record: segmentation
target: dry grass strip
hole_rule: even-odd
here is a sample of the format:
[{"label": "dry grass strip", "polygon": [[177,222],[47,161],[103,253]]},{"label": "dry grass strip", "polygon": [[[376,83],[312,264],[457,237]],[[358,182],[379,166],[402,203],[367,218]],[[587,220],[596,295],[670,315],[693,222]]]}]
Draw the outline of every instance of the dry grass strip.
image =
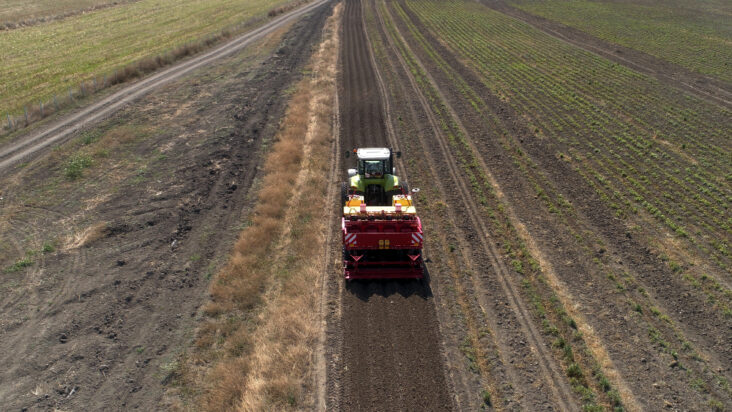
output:
[{"label": "dry grass strip", "polygon": [[178,405],[179,409],[212,410],[267,410],[310,409],[315,401],[313,381],[315,349],[321,326],[318,309],[320,272],[324,270],[325,232],[327,225],[325,202],[328,182],[323,178],[328,174],[333,136],[332,123],[338,37],[338,24],[342,6],[338,5],[324,28],[323,40],[309,63],[312,74],[297,85],[276,141],[266,159],[264,176],[250,226],[242,232],[228,263],[213,281],[210,291],[212,299],[203,309],[207,317],[198,330],[194,347],[181,361],[177,375],[183,393],[192,399],[190,406]]}]

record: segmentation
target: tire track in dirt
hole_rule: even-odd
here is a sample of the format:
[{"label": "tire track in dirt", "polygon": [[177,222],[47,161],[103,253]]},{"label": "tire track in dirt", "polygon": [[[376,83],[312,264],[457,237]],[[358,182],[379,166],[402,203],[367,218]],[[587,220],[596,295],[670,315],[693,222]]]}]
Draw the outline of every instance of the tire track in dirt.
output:
[{"label": "tire track in dirt", "polygon": [[[420,102],[435,137],[439,153],[447,166],[449,174],[460,194],[461,205],[477,236],[467,236],[473,239],[478,238],[482,251],[487,257],[496,275],[503,293],[507,299],[524,335],[530,343],[545,383],[551,389],[554,400],[561,410],[577,410],[576,405],[569,403],[575,397],[566,382],[565,377],[549,349],[545,345],[539,331],[533,321],[530,313],[520,296],[516,285],[513,285],[511,273],[505,265],[485,224],[480,217],[482,212],[472,199],[469,183],[465,181],[465,175],[461,173],[457,162],[449,148],[446,137],[433,113],[427,98],[421,90],[403,57],[397,52],[396,54],[403,71],[407,77],[414,93]],[[484,312],[489,305],[485,298],[496,293],[479,282],[473,282]],[[508,367],[508,375],[516,382],[520,382],[515,369]],[[401,42],[412,55],[408,44],[395,27]],[[505,337],[502,342],[502,350],[512,351]],[[383,29],[387,29],[377,7],[376,12]],[[391,48],[395,47],[387,35]],[[500,334],[502,330],[494,329]],[[456,221],[455,216],[450,219]],[[432,87],[436,87],[433,82]]]},{"label": "tire track in dirt", "polygon": [[[329,365],[330,381],[340,382],[330,387],[340,392],[329,400],[329,409],[352,410],[446,410],[454,408],[446,383],[440,346],[439,331],[431,290],[425,281],[351,282],[347,288],[338,272],[339,299],[341,303],[341,318],[332,319],[332,344],[339,348]],[[363,146],[386,146],[388,142],[381,97],[364,30],[361,1],[346,0],[341,49],[343,63],[339,89],[341,122],[340,134],[343,148]],[[341,180],[346,178],[345,172],[341,171]]]}]

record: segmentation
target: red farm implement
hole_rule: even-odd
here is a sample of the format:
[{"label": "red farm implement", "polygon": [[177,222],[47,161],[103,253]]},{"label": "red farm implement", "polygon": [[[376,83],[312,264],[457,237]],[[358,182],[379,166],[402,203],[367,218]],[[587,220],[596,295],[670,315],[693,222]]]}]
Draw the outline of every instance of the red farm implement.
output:
[{"label": "red farm implement", "polygon": [[424,277],[422,256],[423,236],[421,223],[406,185],[394,174],[392,150],[384,148],[366,148],[355,151],[358,157],[358,168],[349,170],[349,182],[343,184],[341,201],[343,206],[342,231],[344,275],[346,279],[420,279]]}]

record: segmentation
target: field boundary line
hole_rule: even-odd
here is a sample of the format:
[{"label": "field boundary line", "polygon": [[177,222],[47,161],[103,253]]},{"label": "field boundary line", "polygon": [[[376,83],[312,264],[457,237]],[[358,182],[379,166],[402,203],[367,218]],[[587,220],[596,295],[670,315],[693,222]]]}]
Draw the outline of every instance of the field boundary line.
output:
[{"label": "field boundary line", "polygon": [[[340,111],[338,95],[338,88],[336,83],[333,101],[334,109],[332,124],[332,129],[334,133],[334,138],[331,149],[332,159],[327,181],[328,187],[326,199],[326,204],[330,209],[328,216],[328,224],[326,232],[325,253],[320,279],[321,301],[319,306],[322,327],[316,359],[317,366],[316,383],[316,409],[322,411],[327,410],[327,366],[325,349],[327,338],[327,313],[329,293],[329,279],[337,266],[333,252],[336,227],[335,223],[336,215],[336,204],[339,185],[337,184],[341,160],[339,155],[341,151],[340,138]],[[340,63],[340,43],[337,48],[339,55],[336,62]],[[337,29],[340,33],[341,21],[339,21]]]},{"label": "field boundary line", "polygon": [[[562,410],[578,410],[577,406],[568,403],[570,399],[574,399],[573,393],[567,386],[564,374],[559,371],[553,361],[553,356],[547,351],[538,331],[533,324],[530,313],[523,303],[515,287],[510,280],[510,272],[505,265],[495,247],[489,232],[480,218],[480,214],[463,179],[457,168],[455,159],[445,141],[446,140],[428,102],[402,57],[400,56],[400,62],[416,94],[422,105],[432,129],[438,139],[439,147],[443,153],[451,176],[457,184],[457,188],[461,195],[466,212],[474,227],[480,236],[480,243],[496,272],[498,280],[525,335],[531,342],[531,347],[535,353],[539,366],[543,373],[546,383],[551,389],[555,399]],[[414,57],[416,63],[426,73],[422,64],[415,55],[395,25],[394,29],[404,46]],[[436,88],[435,84],[429,79],[432,87]]]},{"label": "field boundary line", "polygon": [[179,78],[214,61],[238,51],[265,36],[285,24],[326,3],[331,0],[317,0],[312,3],[276,18],[264,25],[240,36],[215,49],[170,67],[147,78],[130,85],[95,103],[48,126],[44,127],[39,131],[24,136],[0,149],[0,170],[5,168],[55,143],[60,143],[68,136],[86,126],[92,124],[117,111],[127,104],[145,95],[154,89]]}]

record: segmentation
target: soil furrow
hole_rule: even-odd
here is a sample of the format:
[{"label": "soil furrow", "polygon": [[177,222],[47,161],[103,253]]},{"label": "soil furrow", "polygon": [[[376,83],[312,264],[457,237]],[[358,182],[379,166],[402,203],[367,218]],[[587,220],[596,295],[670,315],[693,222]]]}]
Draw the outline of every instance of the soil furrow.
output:
[{"label": "soil furrow", "polygon": [[[428,285],[418,282],[389,281],[385,282],[351,282],[342,294],[342,311],[340,319],[334,320],[341,330],[336,343],[342,351],[329,366],[330,380],[340,380],[340,393],[335,400],[331,399],[329,407],[337,407],[343,410],[447,410],[453,407],[445,381],[436,314]],[[382,102],[364,31],[360,0],[346,0],[341,51],[343,64],[340,82],[341,146],[346,148],[388,145]],[[339,278],[338,286],[345,288],[344,282]],[[343,169],[341,179],[347,178]]]}]

